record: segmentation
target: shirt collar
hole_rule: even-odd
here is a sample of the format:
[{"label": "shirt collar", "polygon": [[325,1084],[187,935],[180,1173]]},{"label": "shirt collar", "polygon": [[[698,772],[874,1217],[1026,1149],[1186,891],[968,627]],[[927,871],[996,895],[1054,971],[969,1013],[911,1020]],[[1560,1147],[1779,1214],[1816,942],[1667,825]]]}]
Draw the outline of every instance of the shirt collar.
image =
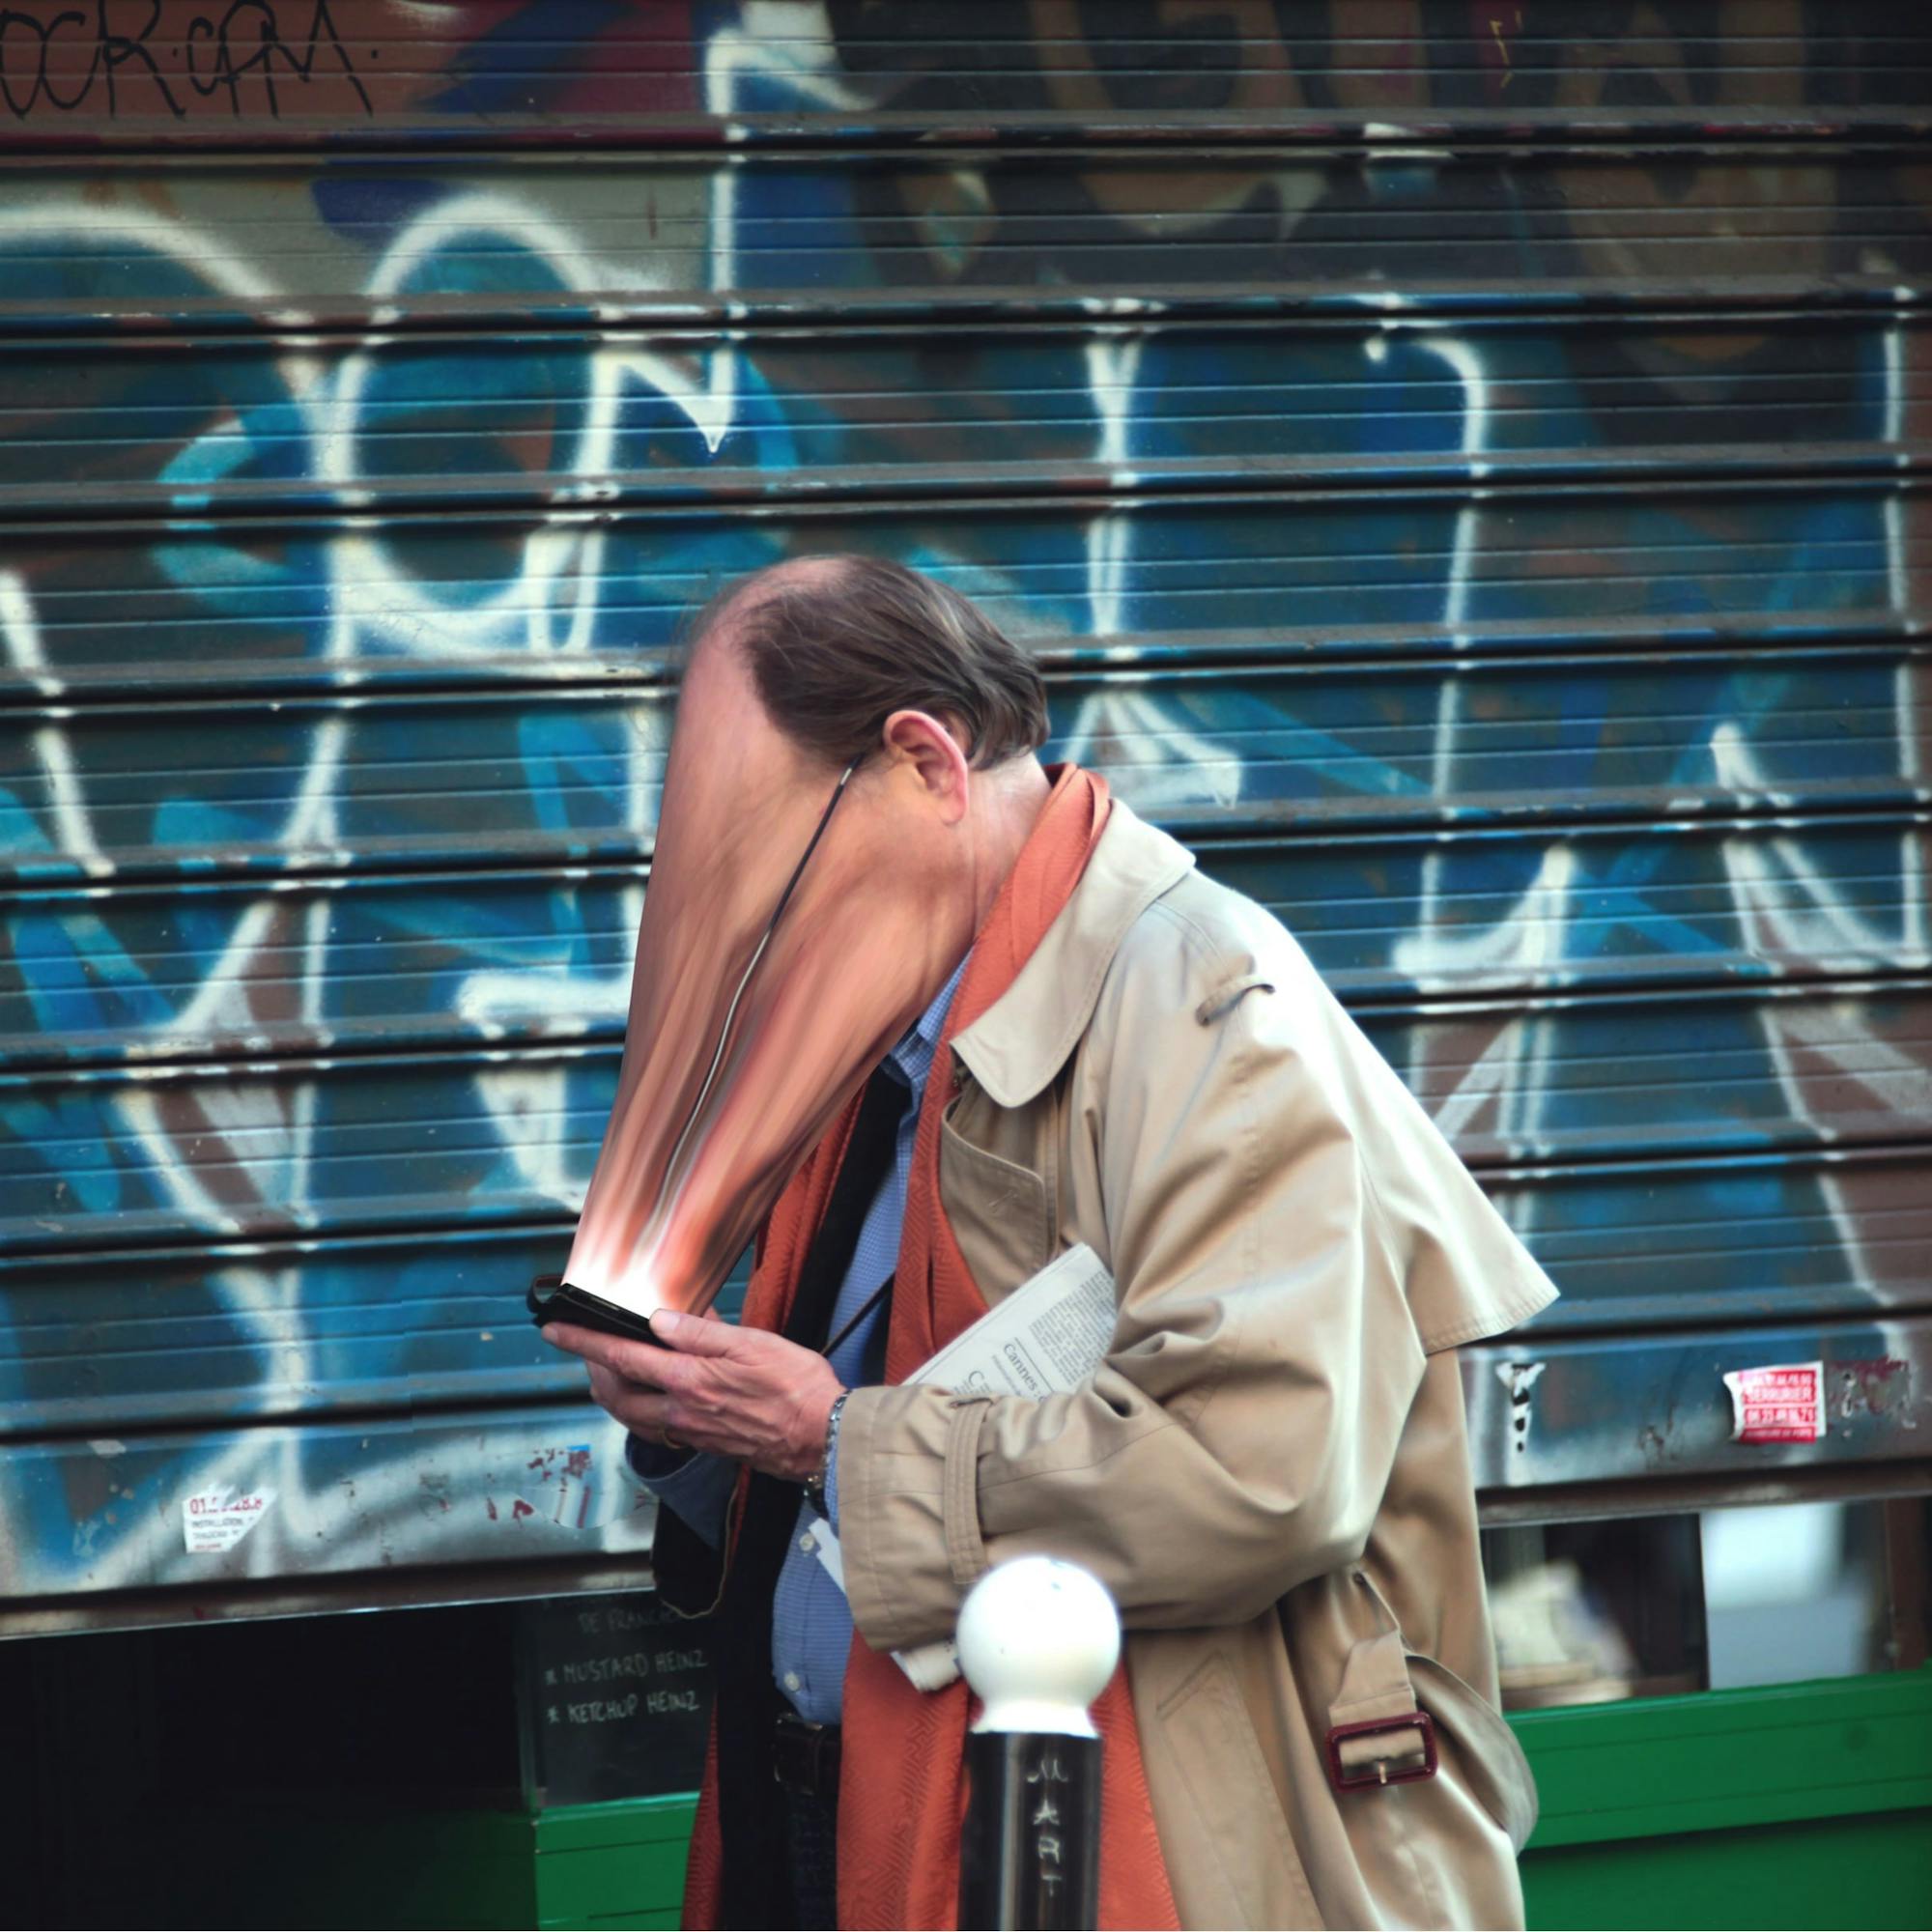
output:
[{"label": "shirt collar", "polygon": [[922,1092],[942,1037],[948,1013],[966,968],[967,959],[962,959],[919,1020],[910,1028],[887,1057],[916,1094]]}]

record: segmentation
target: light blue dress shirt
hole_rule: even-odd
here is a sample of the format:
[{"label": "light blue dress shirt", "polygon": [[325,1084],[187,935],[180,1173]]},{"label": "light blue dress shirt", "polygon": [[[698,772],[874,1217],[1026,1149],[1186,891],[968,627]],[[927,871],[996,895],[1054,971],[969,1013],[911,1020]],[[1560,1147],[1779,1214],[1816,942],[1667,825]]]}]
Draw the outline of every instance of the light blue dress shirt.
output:
[{"label": "light blue dress shirt", "polygon": [[[844,1670],[854,1631],[847,1600],[824,1569],[810,1541],[820,1519],[802,1503],[774,1601],[773,1667],[777,1684],[799,1715],[810,1721],[835,1724],[840,1720]],[[964,969],[963,961],[926,1010],[883,1063],[906,1081],[907,1100],[897,1127],[893,1170],[885,1178],[864,1222],[849,1269],[840,1286],[829,1332],[835,1338],[896,1268],[919,1110],[950,1009]],[[631,1459],[637,1473],[696,1531],[716,1547],[737,1473],[738,1464],[722,1457],[696,1454],[668,1468],[662,1447],[632,1438]],[[848,1387],[879,1382],[883,1375],[887,1322],[883,1304],[872,1309],[828,1358],[840,1382]],[[838,1466],[835,1453],[827,1488],[827,1504],[835,1529],[838,1523]]]}]

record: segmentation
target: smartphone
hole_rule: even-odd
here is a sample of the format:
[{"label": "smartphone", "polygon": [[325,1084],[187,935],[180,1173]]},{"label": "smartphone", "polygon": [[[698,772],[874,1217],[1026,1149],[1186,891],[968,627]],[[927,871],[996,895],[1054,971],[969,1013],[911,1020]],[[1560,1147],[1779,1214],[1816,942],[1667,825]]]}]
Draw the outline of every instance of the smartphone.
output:
[{"label": "smartphone", "polygon": [[566,1322],[624,1338],[647,1342],[654,1341],[648,1318],[564,1281],[560,1274],[535,1276],[526,1294],[526,1305],[535,1323],[540,1326],[555,1321]]}]

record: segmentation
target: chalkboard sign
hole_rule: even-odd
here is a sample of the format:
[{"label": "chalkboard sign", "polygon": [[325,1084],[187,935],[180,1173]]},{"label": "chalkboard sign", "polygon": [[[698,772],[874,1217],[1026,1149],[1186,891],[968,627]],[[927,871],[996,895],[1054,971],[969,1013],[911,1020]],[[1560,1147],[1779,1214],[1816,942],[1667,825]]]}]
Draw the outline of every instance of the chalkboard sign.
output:
[{"label": "chalkboard sign", "polygon": [[534,1806],[580,1804],[696,1790],[701,1776],[712,1694],[707,1620],[675,1618],[651,1593],[539,1600],[520,1607],[520,1637],[525,1778]]}]

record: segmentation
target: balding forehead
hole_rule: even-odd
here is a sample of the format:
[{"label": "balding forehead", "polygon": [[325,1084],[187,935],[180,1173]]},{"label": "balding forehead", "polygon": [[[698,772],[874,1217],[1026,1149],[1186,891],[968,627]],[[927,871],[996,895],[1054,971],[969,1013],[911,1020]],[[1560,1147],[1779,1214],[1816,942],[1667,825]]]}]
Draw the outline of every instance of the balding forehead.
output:
[{"label": "balding forehead", "polygon": [[787,591],[828,587],[842,575],[839,558],[812,556],[785,560],[754,573],[728,588],[704,612],[696,641],[698,645],[721,636],[728,637],[747,614]]},{"label": "balding forehead", "polygon": [[721,783],[725,773],[735,774],[727,787],[743,803],[816,778],[816,767],[769,711],[760,695],[748,655],[740,648],[726,613],[721,612],[696,639],[683,671],[671,757],[689,759],[712,770]]}]

